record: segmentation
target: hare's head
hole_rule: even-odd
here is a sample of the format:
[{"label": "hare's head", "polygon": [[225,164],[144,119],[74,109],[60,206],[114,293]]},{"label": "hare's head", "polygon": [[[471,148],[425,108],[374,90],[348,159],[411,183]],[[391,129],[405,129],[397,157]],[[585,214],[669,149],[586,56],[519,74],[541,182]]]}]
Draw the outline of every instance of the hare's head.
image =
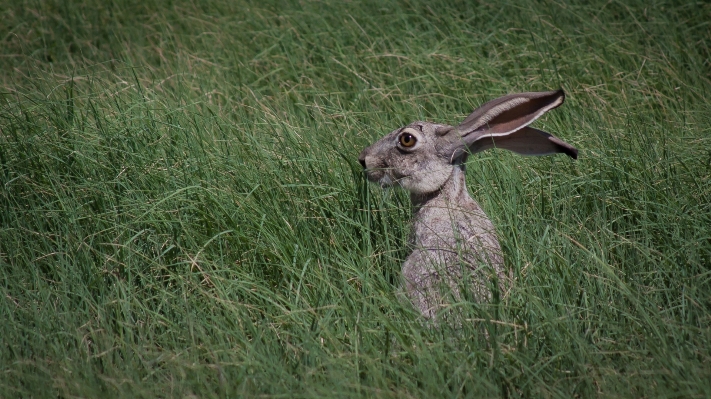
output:
[{"label": "hare's head", "polygon": [[418,121],[393,131],[374,144],[364,150],[359,157],[360,162],[367,171],[369,181],[377,182],[384,186],[389,186],[396,184],[413,193],[420,194],[432,192],[441,187],[451,174],[454,165],[446,154],[440,153],[438,146],[441,142],[443,132],[451,130],[453,126]]},{"label": "hare's head", "polygon": [[502,148],[524,155],[545,155],[557,153],[564,153],[577,159],[577,150],[557,137],[527,126],[544,113],[562,104],[564,100],[563,90],[554,91],[512,94],[490,101],[478,108],[457,126],[445,125],[419,121],[393,131],[361,152],[359,160],[365,169],[369,180],[385,186],[398,185],[414,194],[423,194],[436,191],[446,182],[453,170],[464,162],[468,154],[492,148]]}]

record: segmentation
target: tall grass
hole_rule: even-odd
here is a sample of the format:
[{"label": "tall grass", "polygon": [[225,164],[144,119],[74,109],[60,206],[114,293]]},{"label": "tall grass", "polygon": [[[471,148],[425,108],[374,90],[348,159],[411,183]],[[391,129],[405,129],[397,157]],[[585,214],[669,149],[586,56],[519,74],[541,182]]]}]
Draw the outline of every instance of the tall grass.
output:
[{"label": "tall grass", "polygon": [[[711,395],[711,8],[708,2],[540,2],[386,1],[359,2],[203,1],[0,1],[0,397],[233,397],[237,396],[520,397],[707,397]],[[484,101],[509,92],[559,88],[567,90],[567,103],[536,124],[581,149],[578,162],[561,157],[525,158],[495,150],[469,159],[469,188],[495,223],[515,283],[495,304],[457,303],[473,322],[458,328],[428,328],[397,294],[410,210],[406,195],[366,185],[357,160],[358,151],[388,131],[416,119],[455,123]]]}]

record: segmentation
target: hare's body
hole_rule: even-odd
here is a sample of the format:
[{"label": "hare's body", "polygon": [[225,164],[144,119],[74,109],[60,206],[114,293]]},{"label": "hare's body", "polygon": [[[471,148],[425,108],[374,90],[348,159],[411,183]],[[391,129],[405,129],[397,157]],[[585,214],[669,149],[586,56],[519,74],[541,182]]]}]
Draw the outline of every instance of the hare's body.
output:
[{"label": "hare's body", "polygon": [[469,196],[465,182],[465,162],[469,153],[481,151],[496,146],[527,155],[543,155],[562,151],[575,159],[577,150],[553,136],[526,126],[545,112],[563,103],[563,91],[553,92],[516,94],[494,100],[477,109],[457,127],[426,122],[416,122],[392,132],[361,152],[359,160],[366,170],[368,179],[386,186],[397,184],[410,192],[413,209],[412,229],[409,243],[412,251],[401,267],[406,295],[425,318],[433,318],[438,309],[448,302],[447,297],[461,298],[461,286],[465,283],[472,298],[481,302],[490,298],[494,283],[507,280],[500,247],[493,225],[476,201]]},{"label": "hare's body", "polygon": [[490,298],[491,281],[505,281],[505,276],[501,251],[494,227],[477,202],[470,197],[466,188],[464,168],[459,166],[452,169],[450,177],[441,188],[434,193],[410,196],[413,206],[412,230],[409,241],[412,252],[402,265],[402,272],[405,288],[414,306],[424,315],[430,319],[447,298],[441,298],[442,288],[448,288],[454,298],[460,297],[460,287],[463,281],[469,281],[471,296],[480,301]]}]

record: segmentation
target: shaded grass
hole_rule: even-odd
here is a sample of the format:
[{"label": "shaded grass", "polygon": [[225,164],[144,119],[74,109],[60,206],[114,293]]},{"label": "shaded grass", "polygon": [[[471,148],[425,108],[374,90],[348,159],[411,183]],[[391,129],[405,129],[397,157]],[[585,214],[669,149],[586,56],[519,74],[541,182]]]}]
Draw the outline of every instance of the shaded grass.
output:
[{"label": "shaded grass", "polygon": [[[268,2],[132,2],[110,3],[39,1],[21,6],[5,1],[0,18],[2,107],[0,113],[0,268],[2,274],[0,396],[319,396],[708,397],[709,393],[711,202],[709,5],[703,3],[604,2],[582,5],[543,1],[526,6],[461,2],[272,3]],[[568,92],[567,104],[536,123],[581,149],[577,163],[561,157],[525,158],[497,151],[473,156],[468,167],[470,190],[495,222],[516,284],[495,304],[456,303],[475,322],[459,330],[425,328],[396,294],[409,212],[406,195],[366,185],[355,157],[362,148],[389,130],[419,118],[454,123],[484,101],[507,92],[551,89],[561,86]]]}]

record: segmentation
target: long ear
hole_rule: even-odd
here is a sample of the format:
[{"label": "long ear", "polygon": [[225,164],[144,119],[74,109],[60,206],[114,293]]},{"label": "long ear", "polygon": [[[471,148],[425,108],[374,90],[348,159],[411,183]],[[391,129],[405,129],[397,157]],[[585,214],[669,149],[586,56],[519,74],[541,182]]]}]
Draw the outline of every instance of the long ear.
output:
[{"label": "long ear", "polygon": [[563,153],[577,160],[578,151],[575,147],[546,132],[530,127],[525,127],[514,132],[504,136],[486,138],[475,141],[469,148],[471,153],[477,153],[492,148],[501,148],[509,150],[522,155],[536,156],[547,155],[558,153]]},{"label": "long ear", "polygon": [[547,92],[535,92],[512,94],[490,101],[478,108],[463,121],[457,128],[464,142],[472,152],[478,152],[493,147],[502,148],[526,155],[543,155],[562,152],[576,159],[578,150],[554,136],[538,130],[526,127],[546,112],[561,105],[565,98],[565,93],[561,90]]}]

